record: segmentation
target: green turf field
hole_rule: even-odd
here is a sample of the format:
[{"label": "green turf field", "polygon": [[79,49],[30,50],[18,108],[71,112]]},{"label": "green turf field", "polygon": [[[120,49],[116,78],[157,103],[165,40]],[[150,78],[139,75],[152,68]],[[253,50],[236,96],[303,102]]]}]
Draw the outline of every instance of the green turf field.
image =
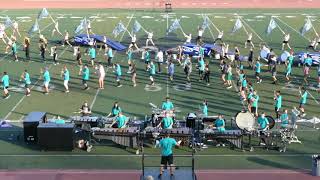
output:
[{"label": "green turf field", "polygon": [[[58,47],[60,65],[54,66],[50,56],[46,55],[48,59],[45,64],[41,61],[37,45],[38,37],[36,33],[32,39],[31,53],[32,61],[28,62],[22,62],[24,55],[21,44],[24,36],[29,30],[37,16],[38,10],[12,10],[0,13],[2,19],[7,15],[18,21],[22,37],[18,39],[19,50],[18,54],[20,61],[15,63],[11,55],[4,54],[4,45],[0,42],[0,72],[8,71],[11,79],[11,86],[16,87],[20,86],[19,78],[24,69],[27,69],[32,77],[33,88],[31,97],[24,97],[24,92],[13,92],[8,100],[0,99],[0,118],[16,121],[22,120],[30,111],[44,111],[49,113],[50,117],[59,115],[66,118],[74,114],[85,100],[88,101],[95,115],[105,115],[109,113],[114,101],[119,101],[121,107],[126,115],[140,119],[151,114],[150,102],[159,105],[168,94],[172,98],[174,103],[181,111],[178,115],[179,120],[188,113],[196,111],[204,98],[209,101],[209,115],[215,115],[220,112],[226,116],[227,124],[230,124],[230,120],[242,107],[235,88],[227,89],[221,84],[218,61],[206,58],[211,62],[211,86],[206,86],[204,82],[198,82],[198,75],[193,67],[191,90],[177,91],[176,87],[185,83],[185,78],[181,67],[176,66],[176,75],[173,83],[168,82],[165,73],[155,75],[155,82],[162,90],[155,92],[146,91],[145,86],[149,83],[148,74],[144,69],[144,64],[137,53],[133,56],[138,67],[137,77],[138,87],[132,87],[131,78],[127,71],[127,55],[123,52],[117,52],[113,61],[122,64],[122,79],[123,87],[117,89],[114,75],[112,69],[108,70],[104,90],[97,90],[98,84],[97,76],[92,73],[89,84],[91,88],[86,91],[81,90],[81,77],[77,76],[78,70],[72,48],[64,47]],[[306,16],[311,16],[315,30],[320,28],[319,12],[315,10],[231,10],[222,9],[218,10],[179,10],[169,15],[169,26],[175,18],[181,18],[181,26],[186,33],[192,33],[195,39],[197,26],[202,24],[203,20],[201,14],[206,13],[217,27],[225,32],[224,38],[232,50],[235,45],[239,47],[242,55],[248,55],[248,50],[244,49],[244,43],[247,37],[243,29],[233,35],[229,34],[235,22],[235,12],[249,25],[245,25],[248,31],[253,32],[253,40],[256,46],[261,42],[267,42],[280,56],[282,36],[281,32],[277,29],[268,37],[265,32],[272,15],[278,16],[276,20],[283,30],[291,33],[291,45],[297,51],[303,50],[309,43],[307,39],[313,38],[314,34],[310,31],[304,37],[297,33],[303,24]],[[140,158],[131,156],[111,157],[103,155],[132,155],[133,151],[128,151],[115,146],[99,146],[90,154],[83,152],[40,152],[37,148],[23,144],[20,140],[9,140],[11,133],[21,133],[21,123],[17,122],[17,132],[0,131],[3,135],[0,151],[0,168],[140,168]],[[216,156],[198,156],[196,163],[198,168],[212,168],[310,168],[310,154],[319,152],[319,144],[320,140],[319,131],[313,130],[312,125],[308,124],[299,134],[303,143],[290,145],[287,153],[291,156],[284,156],[275,152],[259,151],[249,153],[213,148],[196,154],[203,155],[218,155]],[[168,48],[173,47],[185,41],[180,30],[166,38],[166,32],[167,21],[162,12],[149,10],[49,10],[50,14],[59,21],[59,27],[62,32],[68,30],[72,35],[75,28],[83,17],[91,18],[93,32],[97,34],[105,34],[113,39],[111,35],[113,29],[120,20],[131,30],[134,20],[138,20],[144,28],[154,32],[154,43],[161,48]],[[301,68],[293,67],[293,74],[296,87],[291,89],[284,89],[284,75],[285,67],[283,64],[278,71],[279,85],[272,85],[270,75],[264,67],[262,75],[263,83],[254,85],[260,96],[259,110],[274,116],[273,103],[273,90],[282,90],[284,108],[291,108],[298,105],[299,100],[297,87],[303,80],[303,73]],[[313,90],[309,90],[314,99],[309,96],[306,107],[307,118],[319,117],[319,94]],[[40,89],[43,81],[39,79],[40,68],[49,66],[52,79],[51,84],[53,88],[49,95],[44,95]],[[41,32],[48,38],[50,47],[63,37],[51,37],[51,32],[53,25],[50,19],[44,19],[39,22]],[[71,71],[70,94],[64,94],[63,81],[59,73],[65,63]],[[127,46],[131,39],[127,33],[114,38]],[[145,45],[146,34],[141,31],[138,35],[138,46]],[[208,43],[214,42],[211,35],[207,30],[204,35],[204,41]],[[316,67],[313,67],[310,80],[312,84],[316,84]],[[254,82],[254,72],[244,65],[249,79]],[[147,153],[158,154],[157,150],[146,148]],[[102,52],[98,56],[98,61],[105,62]],[[184,150],[177,150],[177,153],[189,153]],[[218,32],[211,26],[214,36]],[[89,56],[83,56],[84,62],[88,60]],[[65,156],[65,155],[78,154],[80,156]],[[256,47],[255,56],[260,51]],[[24,155],[43,155],[43,156],[25,156]],[[50,154],[63,156],[45,156]],[[99,156],[87,157],[92,154]],[[80,164],[84,160],[87,164]],[[229,161],[234,163],[223,163]],[[115,163],[105,163],[111,161]]]}]

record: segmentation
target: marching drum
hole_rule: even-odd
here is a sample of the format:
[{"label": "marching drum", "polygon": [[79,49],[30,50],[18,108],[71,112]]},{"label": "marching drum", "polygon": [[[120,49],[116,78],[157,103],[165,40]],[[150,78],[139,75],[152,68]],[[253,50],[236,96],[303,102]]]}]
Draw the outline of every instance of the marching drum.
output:
[{"label": "marching drum", "polygon": [[255,117],[249,112],[238,112],[235,117],[235,121],[238,128],[242,130],[248,131],[252,131],[256,125],[255,121]]},{"label": "marching drum", "polygon": [[287,59],[290,55],[290,53],[286,51],[285,51],[281,54],[280,59],[281,62],[286,62]]},{"label": "marching drum", "polygon": [[270,53],[270,49],[266,47],[263,47],[261,51],[260,52],[260,57],[266,59],[268,54]]},{"label": "marching drum", "polygon": [[269,126],[269,130],[271,130],[275,125],[275,120],[270,116],[266,116],[267,120],[268,118]]}]

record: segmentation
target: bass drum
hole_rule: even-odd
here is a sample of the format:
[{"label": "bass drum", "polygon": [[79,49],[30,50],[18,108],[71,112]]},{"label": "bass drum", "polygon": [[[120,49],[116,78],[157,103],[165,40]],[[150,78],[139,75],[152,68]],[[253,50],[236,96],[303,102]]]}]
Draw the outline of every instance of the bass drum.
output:
[{"label": "bass drum", "polygon": [[254,129],[256,123],[255,122],[255,117],[251,113],[247,111],[248,112],[244,112],[240,111],[242,112],[238,112],[235,117],[235,121],[238,128],[242,130],[251,131]]},{"label": "bass drum", "polygon": [[270,116],[266,116],[267,120],[268,118],[269,126],[270,131],[275,125],[275,120]]}]

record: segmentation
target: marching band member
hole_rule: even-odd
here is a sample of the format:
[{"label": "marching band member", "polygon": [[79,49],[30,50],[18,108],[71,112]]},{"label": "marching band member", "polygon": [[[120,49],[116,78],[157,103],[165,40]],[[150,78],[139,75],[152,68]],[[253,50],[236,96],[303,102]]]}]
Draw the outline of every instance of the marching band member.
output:
[{"label": "marching band member", "polygon": [[150,85],[153,86],[154,86],[155,82],[154,84],[154,78],[156,71],[155,73],[156,69],[156,68],[152,60],[150,63],[150,64],[147,65],[147,69],[149,72]]},{"label": "marching band member", "polygon": [[[219,118],[215,120],[215,123],[214,128],[218,130],[217,131],[221,133],[225,132],[225,121],[223,115],[219,114],[218,117]],[[217,139],[217,145],[216,145],[217,147],[222,146],[224,147],[225,145],[221,139]]]},{"label": "marching band member", "polygon": [[219,42],[224,43],[222,39],[223,35],[224,35],[224,31],[219,31],[217,38],[215,39],[213,43],[215,44],[217,41],[221,41]]},{"label": "marching band member", "polygon": [[5,45],[6,44],[8,43],[6,41],[5,38],[8,38],[5,32],[5,28],[4,24],[0,24],[0,40],[1,38]]},{"label": "marching band member", "polygon": [[14,21],[12,24],[13,32],[13,36],[17,36],[14,34],[18,34],[20,38],[21,36],[21,35],[19,31],[19,26],[17,21]]},{"label": "marching band member", "polygon": [[186,40],[184,44],[190,44],[191,43],[192,35],[191,33],[188,35],[184,33],[184,38],[185,36]]},{"label": "marching band member", "polygon": [[13,56],[16,62],[17,60],[18,62],[17,49],[16,39],[13,39],[12,42],[12,47],[11,45],[12,53]]},{"label": "marching band member", "polygon": [[118,104],[118,102],[114,102],[114,104],[112,108],[110,113],[109,113],[107,117],[114,117],[118,116],[119,113],[123,111],[122,110]]},{"label": "marching band member", "polygon": [[118,63],[114,65],[115,73],[116,77],[117,87],[122,87],[121,81],[120,83],[122,73],[120,63],[119,65]]},{"label": "marching band member", "polygon": [[105,75],[106,75],[104,67],[102,63],[99,63],[99,66],[97,68],[99,79],[98,81],[99,83],[99,87],[100,89],[104,89],[104,83]]},{"label": "marching band member", "polygon": [[136,43],[137,40],[136,35],[137,34],[130,35],[132,34],[128,34],[131,36],[131,43],[128,48],[128,49],[134,47],[138,50],[139,50],[139,48]]},{"label": "marching band member", "polygon": [[291,51],[290,54],[285,63],[286,65],[286,79],[289,83],[290,80],[290,78],[292,71],[292,67],[294,60],[293,51]]},{"label": "marching band member", "polygon": [[311,57],[312,56],[308,54],[307,57],[308,58],[305,58],[303,63],[304,67],[303,65],[304,71],[304,81],[307,86],[308,84],[308,80],[307,80],[309,76],[311,65],[312,67],[313,61]]},{"label": "marching band member", "polygon": [[129,66],[128,71],[127,73],[131,73],[132,64],[133,62],[132,63],[133,49],[131,48],[129,48],[126,53],[127,54],[128,62],[127,60],[128,64],[128,68]]},{"label": "marching band member", "polygon": [[173,80],[175,69],[174,63],[170,60],[168,66],[168,74],[170,82],[173,82]]},{"label": "marching band member", "polygon": [[88,54],[90,56],[91,62],[92,67],[94,67],[95,62],[94,64],[94,62],[96,58],[96,48],[95,50],[94,46],[90,46]]},{"label": "marching band member", "polygon": [[56,45],[51,48],[51,53],[53,57],[54,66],[55,65],[59,64],[59,62],[57,62],[57,46]]},{"label": "marching band member", "polygon": [[173,120],[169,113],[167,112],[166,111],[165,116],[162,120],[157,127],[159,128],[162,127],[164,129],[172,129],[173,125]]},{"label": "marching band member", "polygon": [[69,93],[69,88],[68,83],[70,79],[70,75],[69,70],[68,70],[66,65],[65,65],[62,71],[62,73],[64,81],[65,93]]},{"label": "marching band member", "polygon": [[207,117],[208,115],[208,104],[207,100],[204,100],[202,106],[201,110],[202,110],[203,117]]},{"label": "marching band member", "polygon": [[259,94],[258,96],[256,89],[255,91],[254,89],[253,94],[250,100],[252,104],[251,105],[251,113],[255,115],[255,117],[258,117],[258,107],[259,97],[260,99]]},{"label": "marching band member", "polygon": [[166,101],[162,103],[162,110],[169,111],[173,111],[174,110],[174,106],[172,102],[171,102],[169,97],[166,97]]},{"label": "marching band member", "polygon": [[150,62],[151,57],[150,54],[149,50],[146,48],[145,50],[144,48],[143,54],[144,54],[143,58],[146,66],[146,69],[148,69],[148,66]]},{"label": "marching band member", "polygon": [[107,62],[109,67],[112,67],[112,60],[114,56],[113,53],[112,48],[106,45],[107,47],[105,56],[106,54],[107,58]]},{"label": "marching band member", "polygon": [[87,116],[91,115],[91,110],[86,100],[83,105],[82,105],[80,109],[80,114],[81,112],[82,116]]},{"label": "marching band member", "polygon": [[315,38],[311,40],[309,46],[306,47],[307,52],[309,49],[313,49],[311,50],[316,51],[317,42],[317,38]]},{"label": "marching band member", "polygon": [[24,48],[26,59],[26,60],[30,60],[30,38],[26,37],[24,39]]},{"label": "marching band member", "polygon": [[198,29],[198,35],[196,41],[198,45],[202,43],[203,42],[202,38],[204,31],[204,29],[203,28],[199,26]]},{"label": "marching band member", "polygon": [[78,74],[80,77],[82,70],[82,57],[80,49],[80,47],[77,48],[76,56],[76,60],[78,64],[79,68],[79,73]]},{"label": "marching band member", "polygon": [[29,87],[31,83],[30,76],[28,72],[27,71],[26,69],[22,74],[21,77],[22,78],[19,80],[23,79],[25,84],[26,92],[26,96],[30,96],[31,95],[31,91]]},{"label": "marching band member", "polygon": [[260,58],[258,56],[258,58],[255,65],[254,70],[255,68],[255,74],[257,81],[257,83],[261,83],[262,81],[262,79],[260,75],[261,71],[261,66],[262,66],[260,62]]},{"label": "marching band member", "polygon": [[205,66],[204,73],[204,77],[203,77],[205,81],[207,86],[210,86],[210,74],[209,61],[206,61]]},{"label": "marching band member", "polygon": [[288,111],[286,108],[281,115],[280,117],[281,123],[281,128],[285,129],[288,128],[289,122]]},{"label": "marching band member", "polygon": [[7,41],[5,51],[6,54],[10,53],[8,52],[9,48],[12,48],[13,41],[15,38],[16,37],[12,36],[10,38],[7,36],[6,35]]},{"label": "marching band member", "polygon": [[135,63],[132,63],[131,66],[131,71],[130,69],[131,74],[131,78],[133,85],[133,87],[136,87],[137,86],[136,79],[137,73],[137,69]]},{"label": "marching band member", "polygon": [[126,128],[126,125],[128,121],[128,119],[124,114],[123,116],[122,112],[118,112],[120,113],[118,115],[110,126],[110,127],[114,128],[123,129],[121,128]]},{"label": "marching band member", "polygon": [[283,33],[283,38],[282,49],[283,51],[286,44],[290,50],[291,49],[290,44],[289,46],[290,34],[288,33],[289,34]]},{"label": "marching band member", "polygon": [[226,88],[228,89],[232,88],[232,68],[230,64],[228,65],[227,74],[227,83],[228,87]]},{"label": "marching band member", "polygon": [[46,96],[49,92],[49,84],[51,80],[50,73],[49,74],[49,69],[50,68],[46,67],[44,72],[43,73],[44,87],[44,93]]},{"label": "marching band member", "polygon": [[10,82],[8,73],[6,72],[4,72],[2,77],[1,80],[3,88],[3,97],[4,99],[8,99],[10,97],[9,90],[8,90]]},{"label": "marching band member", "polygon": [[41,57],[44,62],[45,60],[45,52],[47,49],[47,41],[43,35],[40,35],[39,42],[39,48]]},{"label": "marching band member", "polygon": [[282,97],[279,90],[274,92],[275,108],[276,118],[279,119],[280,117],[280,113],[282,105]]},{"label": "marching band member", "polygon": [[64,40],[62,46],[63,48],[66,44],[69,45],[71,48],[72,46],[69,41],[69,33],[67,30],[65,33]]},{"label": "marching band member", "polygon": [[303,117],[307,114],[305,114],[305,110],[304,108],[307,101],[308,94],[307,90],[303,87],[299,87],[300,101],[300,103],[299,108],[302,114],[301,113],[301,117]]},{"label": "marching band member", "polygon": [[203,59],[204,58],[199,58],[198,61],[199,77],[199,81],[202,81],[203,79],[203,75],[205,68],[205,63]]},{"label": "marching band member", "polygon": [[245,48],[247,48],[247,46],[248,42],[251,46],[251,48],[254,48],[254,45],[252,41],[252,37],[253,37],[252,33],[247,33],[248,38],[247,39],[245,43]]},{"label": "marching band member", "polygon": [[161,69],[162,64],[164,60],[164,55],[162,50],[159,50],[156,56],[157,61],[158,65],[158,73],[161,73],[162,72]]},{"label": "marching band member", "polygon": [[264,145],[268,144],[266,142],[265,131],[267,131],[269,126],[269,122],[267,118],[265,117],[265,113],[263,112],[258,118],[259,129],[261,134],[260,133],[261,137],[262,143],[259,144]]},{"label": "marching band member", "polygon": [[184,70],[186,77],[188,85],[189,84],[191,83],[190,78],[190,77],[192,70],[192,63],[191,61],[192,55],[188,55],[190,56],[186,58],[183,64],[184,66]]},{"label": "marching band member", "polygon": [[84,87],[83,91],[84,90],[88,90],[89,88],[87,82],[89,81],[90,75],[90,71],[87,64],[86,64],[82,70],[82,83]]},{"label": "marching band member", "polygon": [[152,45],[155,46],[155,45],[152,38],[153,38],[153,32],[147,32],[146,30],[147,36],[146,45],[147,47],[150,41]]}]

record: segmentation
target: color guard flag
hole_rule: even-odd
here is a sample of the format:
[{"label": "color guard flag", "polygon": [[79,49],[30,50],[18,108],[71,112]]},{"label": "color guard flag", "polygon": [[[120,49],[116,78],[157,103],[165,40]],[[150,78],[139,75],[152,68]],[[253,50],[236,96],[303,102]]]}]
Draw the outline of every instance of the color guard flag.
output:
[{"label": "color guard flag", "polygon": [[309,31],[313,26],[310,19],[308,18],[306,21],[306,22],[302,28],[301,29],[301,34],[303,35]]},{"label": "color guard flag", "polygon": [[87,21],[85,17],[83,20],[82,19],[80,23],[75,30],[76,35],[77,34],[80,33],[83,29],[87,29],[86,28]]},{"label": "color guard flag", "polygon": [[243,27],[243,25],[239,17],[236,21],[232,31],[232,33],[236,33],[235,32]]},{"label": "color guard flag", "polygon": [[39,21],[41,19],[49,16],[49,14],[46,8],[44,8],[39,12],[38,19]]},{"label": "color guard flag", "polygon": [[181,20],[175,19],[174,21],[167,31],[167,35],[168,34],[174,31],[179,28],[181,28],[179,21]]},{"label": "color guard flag", "polygon": [[122,32],[126,30],[126,29],[122,22],[120,21],[116,27],[114,29],[112,33],[116,38],[121,32]]},{"label": "color guard flag", "polygon": [[132,31],[134,32],[132,33],[136,33],[140,31],[141,27],[142,27],[140,23],[136,20],[134,23]]},{"label": "color guard flag", "polygon": [[35,22],[29,31],[29,34],[31,34],[37,31],[41,31],[40,30],[38,23],[38,21],[37,18]]},{"label": "color guard flag", "polygon": [[202,26],[202,29],[205,29],[209,27],[209,20],[208,16],[205,16],[204,19]]},{"label": "color guard flag", "polygon": [[11,19],[9,19],[11,18],[7,16],[5,20],[5,24],[4,22],[6,28],[11,26],[13,23]]},{"label": "color guard flag", "polygon": [[278,27],[278,26],[274,19],[272,17],[267,28],[267,33],[268,35],[271,34],[272,31],[277,27]]}]

